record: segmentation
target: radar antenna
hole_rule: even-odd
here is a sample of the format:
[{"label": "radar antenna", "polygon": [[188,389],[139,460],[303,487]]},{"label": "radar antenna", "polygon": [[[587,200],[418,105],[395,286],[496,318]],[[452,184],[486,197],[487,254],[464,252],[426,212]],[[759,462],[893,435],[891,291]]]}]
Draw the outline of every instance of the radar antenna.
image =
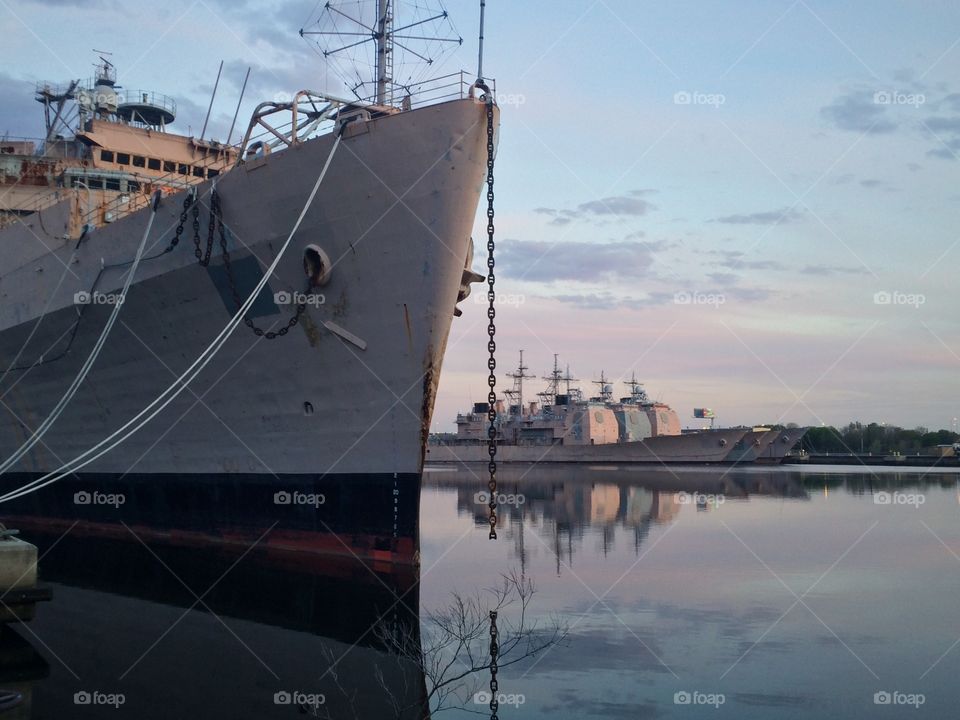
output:
[{"label": "radar antenna", "polygon": [[595,381],[590,381],[594,384],[597,384],[600,389],[600,399],[604,402],[609,402],[612,397],[612,387],[609,383],[609,379],[605,377],[604,372],[601,371],[600,379]]},{"label": "radar antenna", "polygon": [[635,372],[633,372],[630,380],[624,382],[631,390],[630,396],[631,402],[642,405],[646,404],[650,404],[650,400],[641,382],[637,381],[635,376]]},{"label": "radar antenna", "polygon": [[[316,22],[300,30],[301,37],[311,37],[324,58],[348,57],[347,67],[340,73],[358,100],[369,101],[386,106],[394,104],[394,91],[400,89],[409,97],[412,78],[407,78],[407,85],[397,81],[395,69],[398,62],[397,55],[411,56],[410,60],[400,61],[400,65],[416,63],[432,66],[444,52],[445,47],[453,44],[462,45],[463,38],[441,36],[438,27],[444,25],[446,34],[455,32],[446,10],[441,6],[431,9],[416,3],[410,17],[402,20],[398,26],[395,10],[397,0],[331,1],[325,3]],[[361,64],[359,58],[348,51],[372,48],[374,56],[372,80],[361,76],[355,66]],[[372,97],[363,97],[362,88],[375,83],[375,91]],[[429,44],[415,50],[412,46],[416,43]],[[433,34],[429,34],[430,26],[434,26]]]}]

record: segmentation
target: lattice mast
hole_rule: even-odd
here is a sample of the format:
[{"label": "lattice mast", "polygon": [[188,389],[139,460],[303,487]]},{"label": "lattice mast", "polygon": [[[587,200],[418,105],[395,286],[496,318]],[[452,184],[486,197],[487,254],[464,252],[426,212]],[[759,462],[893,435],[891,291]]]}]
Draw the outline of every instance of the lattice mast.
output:
[{"label": "lattice mast", "polygon": [[[394,105],[394,89],[406,87],[395,78],[395,56],[398,49],[428,66],[432,65],[436,59],[429,49],[415,50],[410,46],[416,42],[460,45],[463,41],[461,37],[443,37],[436,31],[431,35],[429,26],[441,22],[448,22],[449,16],[446,10],[439,10],[427,17],[413,19],[399,27],[396,26],[396,10],[397,0],[375,0],[376,17],[371,21],[358,10],[356,15],[339,7],[348,3],[330,1],[325,3],[321,17],[317,24],[318,29],[301,29],[299,33],[302,37],[316,36],[318,46],[325,58],[344,55],[350,50],[372,42],[374,46],[374,102],[379,105]],[[320,24],[324,14],[349,23],[349,29],[332,24],[328,26]],[[369,78],[359,80],[352,88],[359,99],[363,99],[359,90],[370,82]]]},{"label": "lattice mast", "polygon": [[530,368],[524,365],[523,356],[523,350],[520,350],[520,359],[518,367],[515,372],[506,373],[507,377],[512,378],[514,382],[513,389],[503,391],[511,400],[513,405],[518,406],[519,414],[522,417],[524,413],[523,402],[523,383],[524,379],[533,379],[535,376],[525,373]]}]

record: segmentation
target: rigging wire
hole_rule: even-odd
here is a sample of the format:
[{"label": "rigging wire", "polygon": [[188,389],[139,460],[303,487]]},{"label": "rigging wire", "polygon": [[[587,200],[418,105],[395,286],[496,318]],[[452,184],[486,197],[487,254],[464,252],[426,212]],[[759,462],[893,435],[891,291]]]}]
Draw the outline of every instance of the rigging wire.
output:
[{"label": "rigging wire", "polygon": [[98,339],[78,374],[48,416],[27,440],[8,458],[0,466],[0,476],[13,466],[41,440],[49,429],[58,419],[73,398],[99,356],[105,343],[115,324],[143,255],[149,235],[152,229],[159,205],[161,193],[158,189],[154,196],[150,217],[120,295],[116,299],[113,309]]},{"label": "rigging wire", "polygon": [[121,427],[99,443],[57,469],[17,489],[0,496],[0,503],[7,502],[39,490],[58,481],[95,461],[128,439],[168,406],[179,396],[222,348],[246,314],[279,264],[313,202],[330,166],[342,139],[342,133],[337,133],[330,153],[287,239],[247,299],[215,339],[177,379],[151,403]]}]

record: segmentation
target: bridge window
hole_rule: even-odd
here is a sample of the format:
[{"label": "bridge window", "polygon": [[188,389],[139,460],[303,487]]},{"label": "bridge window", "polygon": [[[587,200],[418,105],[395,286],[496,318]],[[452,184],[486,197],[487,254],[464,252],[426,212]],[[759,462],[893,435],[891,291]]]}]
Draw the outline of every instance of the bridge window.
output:
[{"label": "bridge window", "polygon": [[101,161],[108,162],[114,162],[114,152],[107,150],[101,150],[100,157]]},{"label": "bridge window", "polygon": [[194,166],[196,167],[193,167],[193,176],[203,178],[204,176],[204,171],[203,167],[198,166]]},{"label": "bridge window", "polygon": [[217,177],[220,173],[220,171],[212,168],[207,171],[207,176],[208,178],[212,178]]},{"label": "bridge window", "polygon": [[133,166],[138,167],[145,167],[146,162],[145,157],[141,156],[133,156]]},{"label": "bridge window", "polygon": [[121,165],[130,165],[130,155],[126,153],[117,153],[116,158],[117,163]]},{"label": "bridge window", "polygon": [[148,158],[147,163],[149,169],[159,171],[161,168],[161,161],[158,159]]},{"label": "bridge window", "polygon": [[163,171],[171,173],[175,172],[175,163],[171,161],[163,161]]},{"label": "bridge window", "polygon": [[188,175],[189,173],[189,166],[185,164],[181,163],[178,166],[178,170],[179,174],[184,175]]},{"label": "bridge window", "polygon": [[105,180],[105,187],[107,190],[111,190],[120,191],[120,179],[111,179],[109,178]]}]

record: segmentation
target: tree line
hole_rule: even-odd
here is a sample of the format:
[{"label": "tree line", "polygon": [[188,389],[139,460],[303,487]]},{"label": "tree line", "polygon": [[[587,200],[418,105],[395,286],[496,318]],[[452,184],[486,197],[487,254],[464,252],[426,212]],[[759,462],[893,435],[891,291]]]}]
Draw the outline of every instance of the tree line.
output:
[{"label": "tree line", "polygon": [[908,454],[927,453],[937,446],[951,444],[960,442],[960,434],[944,429],[932,431],[924,427],[909,429],[887,424],[852,422],[841,428],[829,426],[811,427],[802,440],[800,444],[803,449],[813,454],[832,453],[868,453],[885,455],[895,453]]}]

